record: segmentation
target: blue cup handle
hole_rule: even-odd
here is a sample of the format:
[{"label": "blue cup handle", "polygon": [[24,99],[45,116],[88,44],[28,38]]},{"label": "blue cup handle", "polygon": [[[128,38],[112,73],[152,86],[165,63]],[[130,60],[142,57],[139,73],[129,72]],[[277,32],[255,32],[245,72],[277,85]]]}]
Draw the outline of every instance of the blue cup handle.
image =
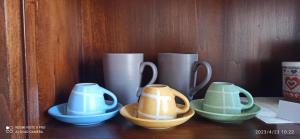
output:
[{"label": "blue cup handle", "polygon": [[113,104],[109,105],[106,104],[107,106],[106,110],[107,109],[112,109],[116,107],[117,105],[117,99],[115,95],[110,91],[106,89],[103,88],[105,94],[109,95],[113,100]]}]

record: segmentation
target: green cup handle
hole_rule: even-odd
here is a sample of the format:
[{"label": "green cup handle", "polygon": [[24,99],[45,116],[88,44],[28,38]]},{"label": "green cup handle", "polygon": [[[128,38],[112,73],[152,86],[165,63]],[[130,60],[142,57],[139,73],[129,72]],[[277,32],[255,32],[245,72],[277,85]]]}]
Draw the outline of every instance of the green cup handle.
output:
[{"label": "green cup handle", "polygon": [[247,98],[248,102],[247,104],[242,104],[242,110],[251,108],[253,106],[254,102],[252,95],[247,91],[244,89],[238,86],[235,86],[239,89],[240,93],[244,94]]}]

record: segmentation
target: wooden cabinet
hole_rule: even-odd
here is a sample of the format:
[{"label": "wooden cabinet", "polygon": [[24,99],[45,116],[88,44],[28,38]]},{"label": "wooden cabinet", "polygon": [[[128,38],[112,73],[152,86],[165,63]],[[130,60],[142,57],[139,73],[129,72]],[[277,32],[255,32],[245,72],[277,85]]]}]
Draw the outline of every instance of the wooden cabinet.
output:
[{"label": "wooden cabinet", "polygon": [[24,69],[23,70],[24,62],[23,64],[24,56],[23,49],[24,49],[22,29],[22,16],[21,11],[17,8],[20,8],[21,2],[17,0],[0,0],[0,121],[1,131],[0,138],[6,139],[7,138],[25,138],[26,135],[22,134],[9,134],[5,133],[6,126],[15,125],[26,125],[26,106],[24,76],[25,76]]},{"label": "wooden cabinet", "polygon": [[[294,0],[0,0],[0,99],[1,127],[7,125],[43,125],[52,120],[47,114],[47,110],[50,106],[67,101],[68,96],[73,85],[78,82],[96,82],[103,86],[102,57],[103,53],[110,52],[145,52],[145,59],[156,62],[158,52],[197,52],[200,56],[200,60],[206,60],[211,63],[213,70],[213,76],[211,81],[228,81],[240,85],[249,90],[256,96],[281,96],[281,61],[300,60],[299,34],[300,28],[300,1]],[[7,134],[3,133],[0,138],[13,137],[26,138],[27,134]],[[40,135],[28,134],[29,138],[38,138]],[[196,97],[202,97],[204,89]],[[198,77],[202,78],[205,73],[201,72]],[[144,73],[147,79],[150,71]]]}]

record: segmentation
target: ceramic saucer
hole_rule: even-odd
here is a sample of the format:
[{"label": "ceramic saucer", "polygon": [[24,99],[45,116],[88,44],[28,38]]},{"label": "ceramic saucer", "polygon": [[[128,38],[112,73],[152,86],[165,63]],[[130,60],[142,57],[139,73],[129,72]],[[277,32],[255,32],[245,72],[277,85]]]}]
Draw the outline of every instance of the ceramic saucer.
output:
[{"label": "ceramic saucer", "polygon": [[196,111],[197,114],[201,115],[201,116],[214,121],[225,123],[234,123],[239,122],[253,118],[259,112],[261,108],[258,106],[254,104],[255,105],[251,108],[246,110],[243,110],[241,114],[228,114],[216,113],[205,111],[202,109],[203,99],[198,99],[190,102],[190,105],[192,109]]},{"label": "ceramic saucer", "polygon": [[187,113],[179,115],[178,116],[176,119],[168,120],[153,120],[137,118],[136,113],[138,112],[136,112],[138,105],[137,103],[133,103],[135,104],[130,104],[123,107],[120,111],[121,115],[123,116],[130,121],[135,124],[149,129],[165,129],[173,127],[184,123],[191,118],[194,114],[195,113],[194,110],[190,109]]},{"label": "ceramic saucer", "polygon": [[[62,103],[64,104],[61,104],[51,107],[48,111],[49,114],[56,119],[62,122],[68,123],[76,125],[85,126],[94,125],[98,124],[115,116],[121,108],[123,106],[119,103],[114,109],[109,110],[105,113],[96,115],[80,116],[76,115],[67,115],[66,113],[66,109],[67,103]],[[105,101],[108,103],[113,103],[110,101]]]}]

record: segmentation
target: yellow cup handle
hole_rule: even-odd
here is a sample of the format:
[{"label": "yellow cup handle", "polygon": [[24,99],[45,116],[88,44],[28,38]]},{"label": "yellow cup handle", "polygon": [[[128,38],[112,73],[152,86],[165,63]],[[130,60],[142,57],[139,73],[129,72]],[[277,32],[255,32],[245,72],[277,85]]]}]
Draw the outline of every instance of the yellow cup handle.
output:
[{"label": "yellow cup handle", "polygon": [[189,110],[190,106],[189,101],[185,96],[176,90],[171,88],[174,95],[178,97],[183,100],[185,105],[183,105],[185,106],[181,108],[177,107],[177,113],[180,114],[185,113]]}]

